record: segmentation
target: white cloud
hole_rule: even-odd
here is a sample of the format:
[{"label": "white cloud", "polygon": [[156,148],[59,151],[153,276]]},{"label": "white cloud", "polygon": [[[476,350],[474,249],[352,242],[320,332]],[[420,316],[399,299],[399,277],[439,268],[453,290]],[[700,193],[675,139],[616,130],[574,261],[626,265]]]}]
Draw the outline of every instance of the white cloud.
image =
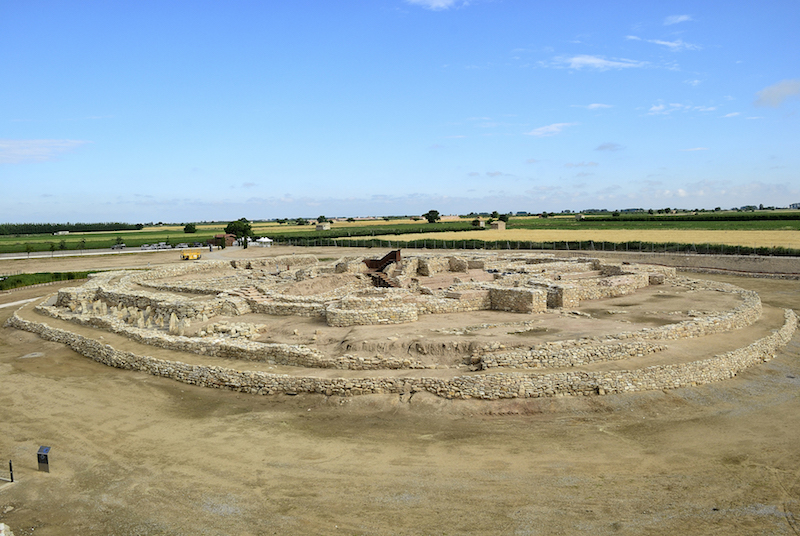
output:
[{"label": "white cloud", "polygon": [[700,84],[702,82],[699,80],[696,79],[692,80],[686,80],[683,82],[692,86],[696,86]]},{"label": "white cloud", "polygon": [[7,163],[13,164],[27,162],[39,162],[53,160],[60,154],[70,151],[89,142],[81,140],[20,140],[0,139],[0,164]]},{"label": "white cloud", "polygon": [[553,136],[559,133],[567,127],[576,125],[578,123],[557,123],[537,128],[531,131],[523,134],[539,137],[546,137]]},{"label": "white cloud", "polygon": [[626,41],[627,40],[637,40],[637,41],[641,40],[641,38],[637,36],[632,35],[629,35],[625,36]]},{"label": "white cloud", "polygon": [[444,10],[461,5],[468,5],[468,1],[460,2],[456,0],[406,0],[408,3],[421,6],[427,9],[433,10],[435,11]]},{"label": "white cloud", "polygon": [[778,83],[768,87],[758,92],[758,99],[753,103],[757,106],[761,106],[778,107],[788,98],[800,95],[800,79],[792,79],[790,80],[784,80]]},{"label": "white cloud", "polygon": [[567,58],[563,58],[557,59],[558,62],[567,64],[569,68],[576,69],[589,68],[599,70],[634,68],[644,67],[648,63],[622,58],[609,60],[598,56],[584,55],[580,55]]},{"label": "white cloud", "polygon": [[707,112],[714,111],[718,108],[714,106],[695,106],[678,103],[668,103],[670,104],[659,103],[659,104],[651,106],[647,115],[666,115],[678,111],[682,111],[686,112],[688,111]]},{"label": "white cloud", "polygon": [[647,42],[667,47],[673,51],[686,50],[699,50],[702,48],[693,44],[684,42],[680,39],[673,41],[666,41],[654,39],[652,40],[647,40]]},{"label": "white cloud", "polygon": [[740,115],[740,112],[731,112],[721,117],[727,118],[734,117]]},{"label": "white cloud", "polygon": [[695,20],[689,15],[675,15],[666,17],[663,24],[665,25],[673,25],[678,23],[690,21]]}]

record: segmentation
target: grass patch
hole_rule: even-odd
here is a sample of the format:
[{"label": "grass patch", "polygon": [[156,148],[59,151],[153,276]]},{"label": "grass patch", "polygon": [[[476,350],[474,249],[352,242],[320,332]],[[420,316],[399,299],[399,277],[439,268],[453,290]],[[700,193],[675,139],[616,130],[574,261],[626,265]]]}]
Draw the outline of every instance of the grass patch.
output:
[{"label": "grass patch", "polygon": [[93,272],[85,271],[87,272],[50,272],[26,274],[20,274],[4,277],[0,279],[0,290],[7,290],[45,283],[84,279],[88,277],[88,274]]}]

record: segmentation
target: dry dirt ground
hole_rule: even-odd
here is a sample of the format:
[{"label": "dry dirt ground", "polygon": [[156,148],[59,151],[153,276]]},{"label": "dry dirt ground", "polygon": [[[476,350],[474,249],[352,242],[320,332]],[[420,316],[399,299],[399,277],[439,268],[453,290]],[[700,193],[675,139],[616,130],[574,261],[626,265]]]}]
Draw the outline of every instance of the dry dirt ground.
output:
[{"label": "dry dirt ground", "polygon": [[[143,374],[105,367],[29,333],[1,328],[0,339],[0,477],[7,459],[13,459],[17,483],[0,485],[0,521],[9,524],[15,535],[106,534],[576,534],[800,534],[800,337],[796,336],[771,362],[747,370],[734,379],[694,388],[610,396],[497,402],[449,401],[419,394],[402,404],[397,396],[367,396],[344,399],[305,395],[261,397],[194,387]],[[758,291],[767,306],[800,308],[800,282],[696,275],[726,281]],[[108,262],[127,267],[175,261],[176,252],[109,257]],[[55,286],[0,294],[0,305],[53,292]],[[37,472],[36,451],[39,445],[52,446],[51,473]],[[71,263],[107,266],[105,257],[59,260],[58,270],[75,269]],[[218,254],[252,256],[256,251],[229,251]],[[298,250],[336,258],[336,252]],[[15,307],[0,308],[1,323]],[[40,260],[37,271],[57,269]],[[0,272],[31,268],[9,268],[0,261]],[[285,254],[286,247],[262,254]]]}]

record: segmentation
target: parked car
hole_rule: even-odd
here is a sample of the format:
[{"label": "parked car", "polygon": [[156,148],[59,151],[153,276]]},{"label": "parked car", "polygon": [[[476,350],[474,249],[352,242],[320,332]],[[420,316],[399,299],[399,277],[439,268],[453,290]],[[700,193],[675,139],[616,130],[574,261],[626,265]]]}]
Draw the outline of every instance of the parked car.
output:
[{"label": "parked car", "polygon": [[115,244],[111,246],[111,249],[114,250],[121,250],[125,248],[127,246],[123,243],[119,243],[121,244]]}]

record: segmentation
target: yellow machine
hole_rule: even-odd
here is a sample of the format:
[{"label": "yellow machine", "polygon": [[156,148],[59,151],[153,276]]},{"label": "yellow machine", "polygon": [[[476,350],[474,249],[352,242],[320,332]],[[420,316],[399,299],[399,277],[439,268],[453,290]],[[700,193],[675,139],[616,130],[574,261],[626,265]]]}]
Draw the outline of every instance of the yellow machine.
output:
[{"label": "yellow machine", "polygon": [[181,251],[181,260],[197,260],[201,258],[201,249],[189,249]]}]

